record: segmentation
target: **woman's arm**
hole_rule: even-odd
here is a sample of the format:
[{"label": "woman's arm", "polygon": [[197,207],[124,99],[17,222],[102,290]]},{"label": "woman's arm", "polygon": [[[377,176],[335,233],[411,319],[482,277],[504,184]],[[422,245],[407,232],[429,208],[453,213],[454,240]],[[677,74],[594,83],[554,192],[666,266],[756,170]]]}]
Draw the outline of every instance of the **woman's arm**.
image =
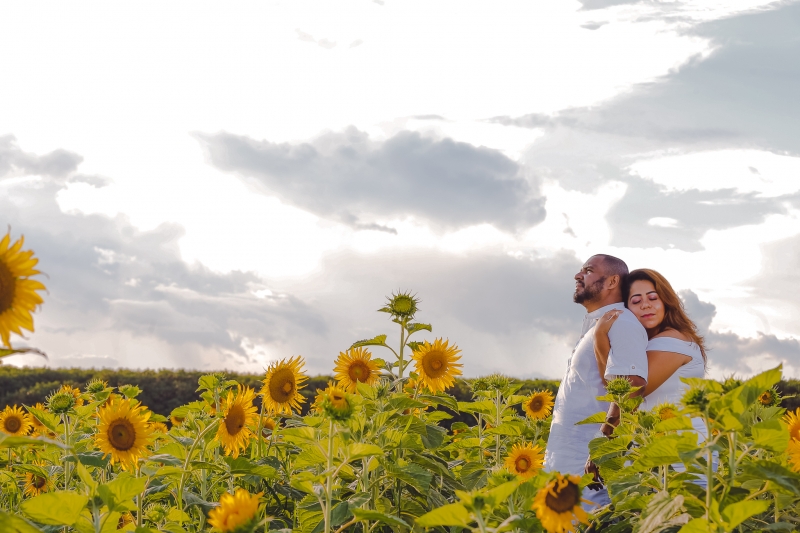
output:
[{"label": "woman's arm", "polygon": [[691,357],[674,352],[662,351],[647,351],[648,365],[648,378],[644,393],[645,397],[651,394],[656,390],[683,365],[691,361]]},{"label": "woman's arm", "polygon": [[606,313],[599,319],[594,331],[594,350],[599,373],[604,384],[606,383],[605,374],[609,354],[611,346],[608,334],[614,322],[621,312],[618,310],[611,310]]}]

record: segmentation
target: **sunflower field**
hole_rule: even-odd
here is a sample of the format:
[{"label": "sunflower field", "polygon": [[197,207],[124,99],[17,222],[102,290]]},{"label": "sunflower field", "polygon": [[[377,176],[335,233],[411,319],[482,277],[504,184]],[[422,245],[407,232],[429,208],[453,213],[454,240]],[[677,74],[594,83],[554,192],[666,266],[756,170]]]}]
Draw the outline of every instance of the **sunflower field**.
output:
[{"label": "sunflower field", "polygon": [[[302,356],[288,357],[267,367],[260,385],[253,389],[219,373],[203,375],[197,384],[201,399],[173,409],[169,417],[158,415],[137,399],[143,392],[135,385],[112,387],[97,378],[80,389],[65,385],[53,391],[42,404],[8,406],[0,415],[0,532],[215,532],[296,531],[306,533],[464,532],[536,532],[597,531],[620,532],[793,531],[800,528],[800,410],[787,412],[775,387],[782,377],[780,367],[744,381],[692,379],[680,405],[662,405],[645,412],[627,381],[611,381],[605,399],[622,407],[621,422],[611,437],[592,440],[587,451],[598,466],[613,503],[587,514],[581,492],[593,477],[543,471],[543,460],[554,396],[547,389],[520,395],[521,385],[499,375],[467,380],[473,399],[461,402],[447,392],[462,373],[459,348],[449,340],[416,341],[414,335],[432,331],[432,325],[416,321],[418,300],[409,293],[393,294],[382,309],[399,335],[398,344],[388,345],[386,334],[358,341],[332,361],[334,379],[318,393],[306,415],[299,414],[305,399],[300,392],[308,383]],[[32,313],[42,301],[36,291],[45,287],[32,281],[36,259],[7,237],[0,244],[0,357],[32,349],[11,347],[9,334],[33,329]],[[692,431],[693,420],[703,422],[708,439]],[[583,423],[600,424],[606,415],[598,412]],[[454,414],[469,416],[470,423],[452,422]]]}]

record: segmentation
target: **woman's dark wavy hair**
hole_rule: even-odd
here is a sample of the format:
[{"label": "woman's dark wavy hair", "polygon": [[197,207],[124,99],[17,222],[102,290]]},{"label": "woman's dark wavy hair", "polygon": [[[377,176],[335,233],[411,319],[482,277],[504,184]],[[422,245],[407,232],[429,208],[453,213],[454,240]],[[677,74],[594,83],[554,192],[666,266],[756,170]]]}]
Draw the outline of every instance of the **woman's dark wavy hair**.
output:
[{"label": "woman's dark wavy hair", "polygon": [[654,285],[656,292],[664,305],[665,313],[664,318],[658,329],[658,333],[670,328],[674,329],[687,336],[699,347],[705,363],[707,360],[704,339],[699,333],[695,324],[686,313],[683,303],[665,277],[653,269],[637,269],[632,271],[625,277],[622,287],[624,302],[627,308],[633,281],[649,281]]}]

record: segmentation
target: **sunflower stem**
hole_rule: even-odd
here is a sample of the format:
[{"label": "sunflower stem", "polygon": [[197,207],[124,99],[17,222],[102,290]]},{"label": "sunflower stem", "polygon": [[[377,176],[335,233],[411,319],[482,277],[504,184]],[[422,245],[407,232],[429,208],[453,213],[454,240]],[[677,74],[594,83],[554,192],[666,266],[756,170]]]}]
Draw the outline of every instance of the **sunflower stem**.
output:
[{"label": "sunflower stem", "polygon": [[[400,336],[399,359],[398,376],[400,380],[402,380],[404,371],[404,349],[406,340],[405,336],[407,323],[407,319],[404,318],[400,324],[401,329]],[[398,383],[398,387],[402,388],[402,385]]]},{"label": "sunflower stem", "polygon": [[[70,475],[70,467],[68,459],[69,454],[69,450],[65,450],[64,455],[64,489],[68,491],[68,487]],[[64,427],[64,434],[65,444],[69,447],[70,443],[69,440],[70,436],[69,427],[69,418],[67,414],[62,414],[61,416]]]},{"label": "sunflower stem", "polygon": [[326,471],[325,500],[325,507],[324,511],[325,523],[325,533],[330,533],[331,529],[331,517],[332,485],[332,474],[330,471],[332,467],[333,459],[333,432],[334,426],[332,418],[329,422],[328,441],[327,466]]},{"label": "sunflower stem", "polygon": [[[143,497],[143,492],[137,495],[137,517],[136,521],[137,525],[137,529],[142,527],[142,523]],[[138,463],[136,469],[136,476],[137,480],[140,476],[140,469]]]},{"label": "sunflower stem", "polygon": [[182,511],[184,510],[183,501],[183,490],[185,482],[185,476],[194,451],[197,445],[205,436],[209,431],[217,426],[219,422],[219,419],[214,419],[207,427],[203,429],[192,444],[188,451],[179,482],[178,486],[177,503],[177,507]]},{"label": "sunflower stem", "polygon": [[[501,422],[501,391],[498,389],[496,392],[495,404],[496,408],[496,412],[495,427],[499,426]],[[495,464],[499,463],[500,451],[500,435],[498,434],[496,435],[495,458]]]},{"label": "sunflower stem", "polygon": [[710,522],[710,511],[713,486],[713,465],[712,461],[713,457],[713,452],[710,446],[711,432],[711,425],[709,417],[708,409],[706,408],[704,419],[705,419],[707,432],[706,443],[708,445],[706,473],[707,480],[706,495],[706,514],[705,518]]}]

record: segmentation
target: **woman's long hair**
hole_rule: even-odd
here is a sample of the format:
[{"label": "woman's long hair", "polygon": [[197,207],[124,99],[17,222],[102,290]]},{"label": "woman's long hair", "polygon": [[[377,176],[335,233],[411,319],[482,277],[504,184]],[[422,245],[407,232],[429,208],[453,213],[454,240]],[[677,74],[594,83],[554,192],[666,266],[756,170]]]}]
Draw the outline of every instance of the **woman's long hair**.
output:
[{"label": "woman's long hair", "polygon": [[689,338],[699,346],[705,364],[707,360],[704,339],[699,333],[695,324],[686,313],[683,303],[665,277],[653,269],[637,269],[632,271],[625,278],[622,289],[625,306],[627,307],[630,294],[630,289],[634,281],[650,281],[654,286],[656,292],[663,303],[665,311],[664,318],[658,328],[657,334],[669,328],[675,329]]}]

